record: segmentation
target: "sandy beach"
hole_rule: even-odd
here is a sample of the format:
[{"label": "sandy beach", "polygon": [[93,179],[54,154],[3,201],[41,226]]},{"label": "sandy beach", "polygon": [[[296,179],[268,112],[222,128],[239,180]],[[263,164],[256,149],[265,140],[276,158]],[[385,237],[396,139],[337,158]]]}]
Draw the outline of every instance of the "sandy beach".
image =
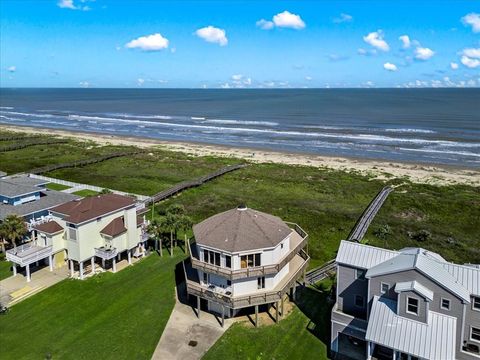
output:
[{"label": "sandy beach", "polygon": [[480,186],[480,170],[457,167],[417,164],[361,159],[323,156],[311,154],[289,153],[257,149],[219,146],[206,144],[163,141],[154,139],[116,136],[103,134],[74,132],[52,129],[1,125],[0,128],[4,130],[34,134],[54,135],[87,141],[92,141],[102,145],[108,144],[134,146],[145,148],[158,147],[166,150],[186,153],[195,156],[209,156],[232,157],[258,163],[279,163],[291,165],[299,165],[355,172],[381,179],[404,178],[416,183],[425,183],[435,185],[445,185],[462,184],[474,186]]}]

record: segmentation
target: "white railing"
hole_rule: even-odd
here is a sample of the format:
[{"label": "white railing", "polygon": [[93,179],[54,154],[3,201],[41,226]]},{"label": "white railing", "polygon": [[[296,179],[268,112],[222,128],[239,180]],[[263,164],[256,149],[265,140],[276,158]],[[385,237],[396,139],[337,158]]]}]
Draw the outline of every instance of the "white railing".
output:
[{"label": "white railing", "polygon": [[105,248],[95,248],[95,256],[97,256],[103,259],[108,260],[114,258],[117,254],[118,252],[116,248],[107,249]]},{"label": "white railing", "polygon": [[[70,181],[63,180],[35,174],[29,174],[29,177],[36,179],[44,180],[49,182],[67,186],[72,187],[79,187],[97,192],[101,192],[104,188],[96,186],[85,184],[78,183]],[[150,198],[144,195],[132,194],[116,190],[110,189],[113,193],[121,195],[128,196],[134,195],[138,200],[144,201]],[[145,204],[142,205],[145,207]]]},{"label": "white railing", "polygon": [[6,256],[7,260],[15,263],[21,266],[25,266],[34,262],[42,260],[49,256],[53,254],[52,246],[41,247],[30,243],[28,243],[6,251]]},{"label": "white railing", "polygon": [[45,215],[47,216],[42,216],[39,218],[32,219],[28,222],[26,222],[28,230],[29,231],[35,230],[34,229],[34,227],[41,224],[49,222],[53,220],[53,216],[49,215]]}]

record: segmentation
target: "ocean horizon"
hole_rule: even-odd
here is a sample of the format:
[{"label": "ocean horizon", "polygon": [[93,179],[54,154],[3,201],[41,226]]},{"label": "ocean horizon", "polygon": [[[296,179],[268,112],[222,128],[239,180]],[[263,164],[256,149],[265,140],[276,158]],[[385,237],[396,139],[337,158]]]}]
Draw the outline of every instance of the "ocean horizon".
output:
[{"label": "ocean horizon", "polygon": [[150,138],[168,141],[192,142],[230,146],[316,154],[321,155],[460,166],[474,168],[480,167],[480,112],[478,108],[480,89],[394,89],[390,88],[374,89],[132,89],[2,88],[0,92],[0,124],[52,128],[64,130]]}]

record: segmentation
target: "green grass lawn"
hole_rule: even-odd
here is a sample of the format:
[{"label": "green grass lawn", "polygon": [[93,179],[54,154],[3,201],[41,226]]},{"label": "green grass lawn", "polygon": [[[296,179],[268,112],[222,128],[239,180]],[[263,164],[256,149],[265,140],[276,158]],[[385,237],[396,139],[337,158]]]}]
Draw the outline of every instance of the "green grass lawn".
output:
[{"label": "green grass lawn", "polygon": [[261,326],[257,328],[248,327],[242,323],[237,323],[231,326],[206,354],[202,360],[230,359],[247,360],[262,360],[273,359],[277,360],[288,359],[313,359],[318,360],[327,359],[327,351],[330,339],[330,314],[331,306],[327,300],[331,284],[329,279],[319,286],[320,291],[308,287],[297,292],[298,304],[288,316],[277,324]]},{"label": "green grass lawn", "polygon": [[163,331],[175,303],[174,292],[174,266],[183,259],[184,254],[179,252],[172,258],[165,255],[162,259],[155,253],[134,265],[115,274],[109,273],[98,275],[83,281],[75,280],[65,280],[13,306],[7,316],[0,316],[1,338],[1,359],[44,359],[48,353],[55,359],[150,359]]},{"label": "green grass lawn", "polygon": [[70,186],[54,183],[48,183],[47,185],[46,183],[46,188],[52,190],[60,191],[65,190],[71,188]]},{"label": "green grass lawn", "polygon": [[100,194],[97,192],[92,190],[86,189],[82,189],[84,190],[80,190],[72,193],[75,195],[77,195],[83,197],[96,196],[94,195]]},{"label": "green grass lawn", "polygon": [[3,254],[1,255],[0,256],[0,280],[2,280],[9,277],[13,275],[13,273],[11,270],[11,268],[12,264],[8,261],[4,260],[4,258]]}]

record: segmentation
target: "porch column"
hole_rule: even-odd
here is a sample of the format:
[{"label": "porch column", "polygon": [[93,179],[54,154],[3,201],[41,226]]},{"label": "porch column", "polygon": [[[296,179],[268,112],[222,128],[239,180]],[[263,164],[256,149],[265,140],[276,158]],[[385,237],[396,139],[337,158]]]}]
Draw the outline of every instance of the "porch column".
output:
[{"label": "porch column", "polygon": [[305,288],[306,284],[306,267],[303,271],[303,285]]},{"label": "porch column", "polygon": [[294,286],[293,289],[293,300],[296,301],[296,286]]},{"label": "porch column", "polygon": [[278,300],[275,304],[276,312],[276,316],[275,320],[277,324],[279,320],[279,303]]},{"label": "porch column", "polygon": [[258,327],[258,305],[255,305],[255,327]]},{"label": "porch column", "polygon": [[49,263],[49,267],[50,271],[53,271],[53,262],[52,255],[49,255],[48,259]]},{"label": "porch column", "polygon": [[84,279],[83,268],[83,261],[79,262],[79,276],[82,281]]},{"label": "porch column", "polygon": [[117,255],[117,260],[120,261],[121,259],[121,255],[119,252]]},{"label": "porch column", "polygon": [[30,264],[28,264],[27,263],[26,268],[27,282],[30,282],[31,281],[30,268]]},{"label": "porch column", "polygon": [[17,274],[17,267],[15,263],[13,263],[13,276],[16,276]]},{"label": "porch column", "polygon": [[224,305],[222,305],[222,320],[221,325],[223,329],[224,326],[225,310],[225,309]]},{"label": "porch column", "polygon": [[116,270],[116,261],[114,257],[112,260],[112,265],[113,271],[115,274]]},{"label": "porch column", "polygon": [[200,308],[201,300],[199,296],[197,296],[197,317],[200,318]]},{"label": "porch column", "polygon": [[95,273],[95,259],[93,256],[91,259],[91,269],[92,273]]},{"label": "porch column", "polygon": [[74,267],[73,260],[70,259],[69,261],[70,269],[70,277],[72,277],[73,279],[74,273]]},{"label": "porch column", "polygon": [[131,259],[131,250],[127,250],[128,264],[130,265],[132,264]]},{"label": "porch column", "polygon": [[371,360],[373,351],[373,342],[372,344],[369,340],[367,343],[367,360]]},{"label": "porch column", "polygon": [[106,259],[102,258],[102,268],[105,269],[105,260]]}]

